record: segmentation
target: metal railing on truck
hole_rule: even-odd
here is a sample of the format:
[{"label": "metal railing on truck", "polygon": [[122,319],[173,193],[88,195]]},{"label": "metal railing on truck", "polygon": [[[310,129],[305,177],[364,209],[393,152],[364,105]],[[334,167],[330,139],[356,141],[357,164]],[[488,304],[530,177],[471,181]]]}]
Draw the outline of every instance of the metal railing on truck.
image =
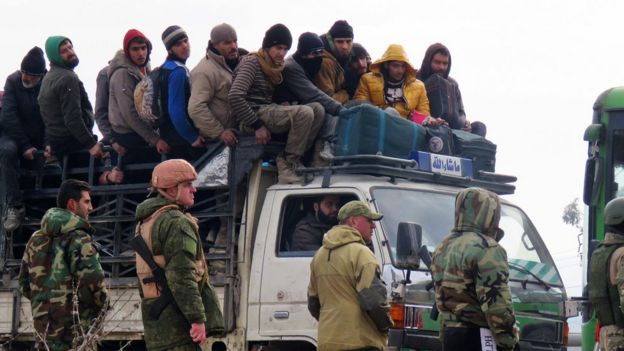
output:
[{"label": "metal railing on truck", "polygon": [[[65,156],[61,167],[44,167],[43,160],[33,169],[22,169],[20,175],[25,213],[21,226],[13,232],[6,232],[0,224],[0,270],[3,278],[0,285],[0,290],[9,290],[18,295],[16,280],[25,246],[32,233],[39,229],[42,217],[49,208],[56,206],[55,201],[61,181],[73,178],[87,181],[91,187],[91,197],[94,208],[89,217],[89,221],[96,230],[93,240],[98,250],[110,286],[138,286],[135,269],[135,255],[128,242],[135,234],[135,209],[147,196],[151,172],[157,163],[149,162],[123,165],[123,157],[119,161],[123,170],[133,172],[133,179],[142,178],[140,182],[105,185],[97,185],[97,176],[111,166],[88,156],[87,151],[81,150]],[[261,157],[270,158],[283,148],[283,143],[275,142],[263,146],[255,144],[255,137],[241,136],[237,147],[231,149],[228,167],[227,184],[200,188],[195,195],[196,203],[188,211],[199,220],[200,234],[204,238],[216,234],[208,232],[220,229],[214,221],[225,221],[226,234],[225,242],[214,244],[203,240],[206,258],[209,263],[211,284],[224,289],[224,321],[228,332],[235,328],[238,287],[236,267],[236,234],[241,223],[241,204],[236,202],[241,198],[236,196],[237,192],[245,190],[246,177],[254,162]],[[198,170],[222,152],[225,147],[221,142],[207,145],[206,152],[193,164]],[[0,189],[2,213],[6,211],[4,189]],[[15,332],[20,322],[14,317],[12,324]],[[19,303],[15,303],[15,315],[19,316]],[[81,164],[73,161],[80,158],[85,161]],[[19,302],[20,297],[16,296],[14,300]]]}]

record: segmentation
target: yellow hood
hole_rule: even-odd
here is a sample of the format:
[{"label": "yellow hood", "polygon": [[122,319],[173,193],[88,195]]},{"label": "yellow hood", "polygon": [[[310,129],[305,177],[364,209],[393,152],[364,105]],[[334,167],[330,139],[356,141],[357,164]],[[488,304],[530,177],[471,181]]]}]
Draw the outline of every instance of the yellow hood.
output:
[{"label": "yellow hood", "polygon": [[375,61],[371,66],[371,71],[378,73],[382,73],[380,71],[381,66],[384,62],[393,61],[399,61],[407,63],[407,77],[416,77],[416,71],[410,63],[407,55],[405,51],[401,45],[395,44],[391,44],[387,49],[381,58]]}]

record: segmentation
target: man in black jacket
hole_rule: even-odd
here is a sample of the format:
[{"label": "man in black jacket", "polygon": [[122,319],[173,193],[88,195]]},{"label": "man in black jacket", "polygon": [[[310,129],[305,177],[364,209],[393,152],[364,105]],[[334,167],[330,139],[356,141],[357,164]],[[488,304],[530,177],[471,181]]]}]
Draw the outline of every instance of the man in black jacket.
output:
[{"label": "man in black jacket", "polygon": [[46,65],[43,51],[38,47],[33,47],[23,59],[19,70],[8,76],[4,88],[4,98],[2,111],[0,117],[3,132],[0,141],[0,164],[3,170],[0,180],[6,192],[6,204],[8,208],[3,223],[5,230],[12,231],[19,227],[23,213],[21,194],[18,179],[20,163],[24,166],[31,166],[35,158],[35,153],[44,148],[44,124],[40,114],[37,98],[43,77],[46,73]]},{"label": "man in black jacket", "polygon": [[292,238],[290,251],[315,251],[322,246],[323,237],[326,232],[338,223],[337,217],[340,199],[338,195],[325,195],[315,200],[312,205],[311,211],[302,219],[297,224]]}]

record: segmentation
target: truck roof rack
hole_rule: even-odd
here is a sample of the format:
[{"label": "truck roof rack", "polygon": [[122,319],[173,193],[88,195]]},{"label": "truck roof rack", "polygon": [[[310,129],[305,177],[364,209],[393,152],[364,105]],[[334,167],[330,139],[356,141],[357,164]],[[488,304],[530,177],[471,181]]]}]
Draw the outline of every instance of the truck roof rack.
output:
[{"label": "truck roof rack", "polygon": [[513,194],[515,190],[515,185],[511,184],[518,179],[514,176],[478,171],[478,177],[458,176],[452,176],[421,169],[417,161],[390,157],[379,155],[354,155],[352,156],[338,156],[331,158],[329,166],[312,168],[298,169],[298,171],[304,175],[306,184],[310,183],[316,175],[322,175],[322,187],[329,187],[334,174],[356,174],[388,177],[391,182],[395,183],[397,179],[404,179],[409,181],[424,182],[463,187],[481,187],[499,194]]}]

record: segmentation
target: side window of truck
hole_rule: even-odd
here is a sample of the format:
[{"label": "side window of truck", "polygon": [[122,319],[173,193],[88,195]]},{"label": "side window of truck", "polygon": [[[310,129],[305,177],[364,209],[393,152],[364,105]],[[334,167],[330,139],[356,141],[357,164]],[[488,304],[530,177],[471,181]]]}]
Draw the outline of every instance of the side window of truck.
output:
[{"label": "side window of truck", "polygon": [[311,257],[322,244],[322,238],[325,232],[338,222],[336,216],[341,206],[350,201],[358,199],[356,195],[345,193],[328,193],[326,194],[304,195],[295,195],[287,197],[282,205],[279,238],[276,249],[278,257]]}]

